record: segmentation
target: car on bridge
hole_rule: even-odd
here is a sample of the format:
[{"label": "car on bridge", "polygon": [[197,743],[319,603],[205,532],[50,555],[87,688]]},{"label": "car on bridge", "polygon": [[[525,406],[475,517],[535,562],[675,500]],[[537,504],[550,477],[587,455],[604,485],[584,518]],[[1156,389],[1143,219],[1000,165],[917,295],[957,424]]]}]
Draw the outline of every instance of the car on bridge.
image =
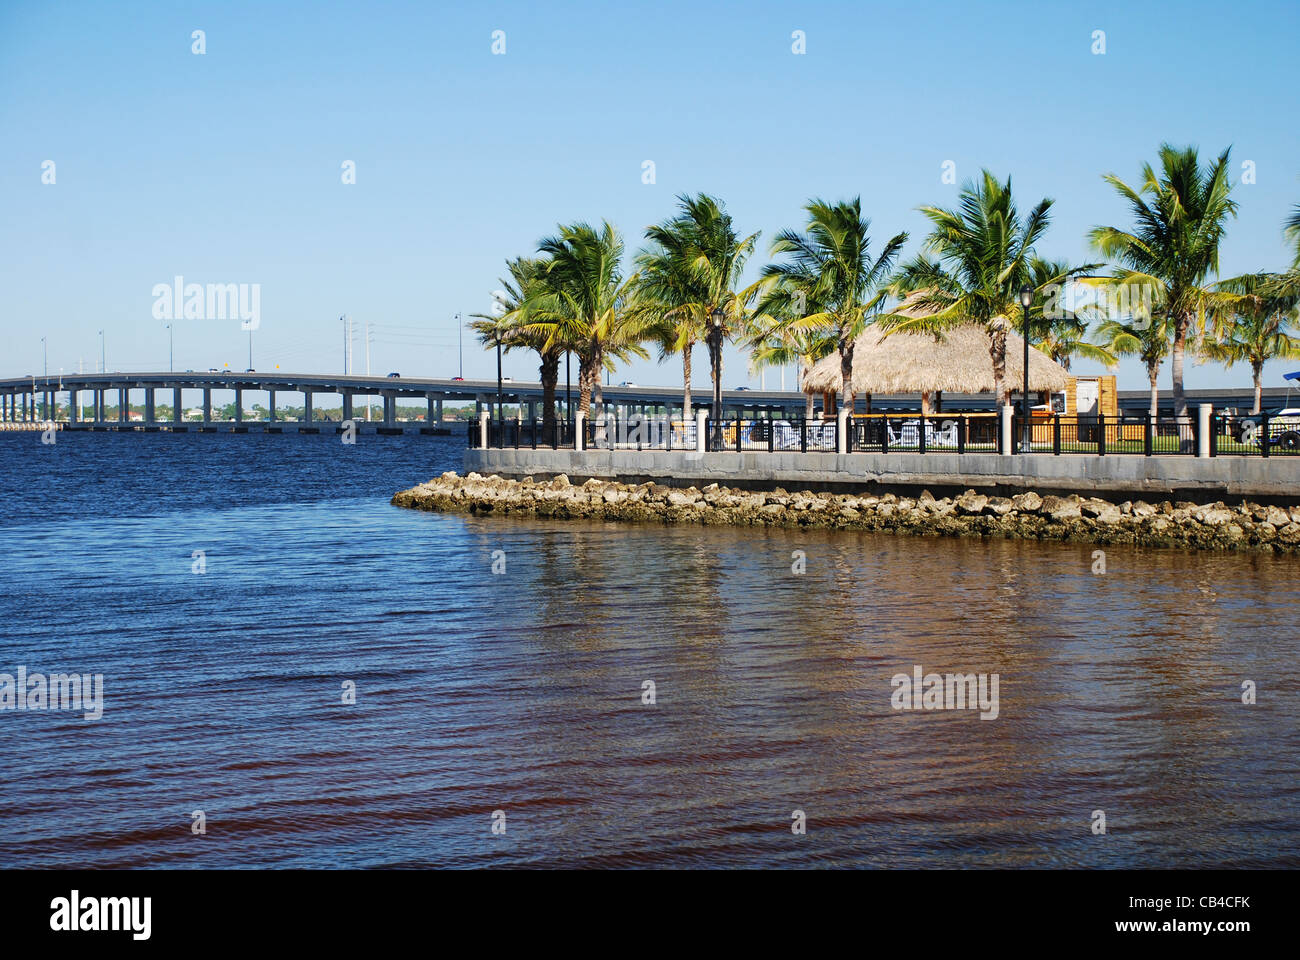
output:
[{"label": "car on bridge", "polygon": [[387,376],[387,378],[400,378],[400,373],[396,372],[390,372]]}]

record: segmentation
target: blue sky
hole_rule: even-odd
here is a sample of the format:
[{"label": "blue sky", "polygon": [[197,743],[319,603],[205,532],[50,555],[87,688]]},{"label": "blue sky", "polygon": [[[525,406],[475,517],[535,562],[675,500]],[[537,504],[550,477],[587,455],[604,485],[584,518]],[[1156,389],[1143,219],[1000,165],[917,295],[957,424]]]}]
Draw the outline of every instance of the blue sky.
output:
[{"label": "blue sky", "polygon": [[[372,371],[451,376],[457,372],[455,313],[487,312],[505,258],[528,252],[561,221],[611,219],[634,251],[646,225],[670,216],[677,193],[707,191],[723,198],[743,231],[763,231],[755,274],[777,229],[801,225],[804,201],[861,196],[879,240],[908,229],[913,253],[925,231],[919,203],[951,204],[958,187],[940,182],[944,160],[954,162],[959,183],[983,167],[1011,177],[1023,208],[1045,195],[1057,200],[1042,255],[1091,260],[1084,234],[1095,223],[1127,223],[1125,209],[1100,174],[1134,178],[1161,141],[1198,144],[1206,156],[1232,145],[1235,170],[1253,160],[1256,182],[1236,188],[1241,208],[1222,253],[1225,276],[1287,263],[1280,223],[1300,197],[1300,133],[1295,61],[1300,5],[1293,2],[889,3],[417,3],[7,3],[0,6],[0,270],[6,301],[0,328],[0,376],[40,373],[42,336],[48,336],[50,370],[95,369],[104,328],[110,369],[166,369],[168,333],[151,313],[155,283],[260,283],[262,325],[254,336],[254,366],[311,371],[342,369],[342,313],[375,324]],[[235,321],[180,320],[175,327],[177,369],[247,366],[247,338]],[[614,375],[641,383],[678,383],[679,361],[638,363]],[[1189,387],[1248,384],[1249,370],[1190,367]],[[465,376],[495,376],[494,359],[466,340]],[[737,352],[728,351],[726,386],[757,382]],[[506,358],[507,376],[534,378],[536,365],[523,353]],[[1119,368],[1121,388],[1143,388],[1142,369],[1128,361]],[[792,54],[792,31],[805,32],[807,54]],[[506,54],[492,55],[493,30],[506,33]],[[1105,30],[1106,54],[1093,55],[1093,30]],[[205,31],[206,53],[193,55],[191,32]],[[355,162],[356,184],[341,183],[341,164]],[[655,161],[656,183],[642,183],[642,161]],[[42,184],[42,163],[55,161],[56,183]],[[1266,385],[1278,385],[1286,364],[1266,370]],[[707,380],[704,350],[696,354],[697,383]]]}]

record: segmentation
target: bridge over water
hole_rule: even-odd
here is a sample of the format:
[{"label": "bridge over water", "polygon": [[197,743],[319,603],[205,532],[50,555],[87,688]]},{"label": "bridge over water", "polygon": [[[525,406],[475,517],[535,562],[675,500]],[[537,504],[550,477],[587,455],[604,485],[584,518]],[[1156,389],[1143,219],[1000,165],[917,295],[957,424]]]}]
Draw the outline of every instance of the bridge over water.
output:
[{"label": "bridge over water", "polygon": [[[216,430],[249,428],[318,432],[322,423],[338,427],[338,421],[315,414],[320,396],[340,397],[341,420],[354,419],[367,398],[382,405],[382,415],[375,427],[382,433],[418,429],[428,433],[454,424],[442,422],[444,404],[474,404],[476,414],[482,409],[492,409],[497,400],[497,381],[318,374],[204,372],[66,374],[0,380],[0,414],[6,422],[49,420],[61,401],[67,409],[61,419],[68,429]],[[681,387],[606,387],[602,387],[605,402],[629,412],[680,412]],[[803,411],[804,395],[791,391],[723,391],[726,409]],[[541,414],[542,388],[540,382],[503,382],[501,394],[502,403],[519,406],[525,419]],[[234,394],[235,420],[213,419],[213,391]],[[268,420],[253,420],[245,416],[244,404],[247,394],[265,395]],[[426,407],[423,421],[399,420],[398,401],[414,401]],[[302,417],[286,421],[278,412],[287,399],[301,399]],[[199,420],[185,420],[187,392],[202,412]],[[171,418],[158,418],[159,398],[171,401]],[[141,397],[142,419],[131,420],[132,397]],[[695,393],[695,406],[708,402],[708,393]],[[563,406],[567,388],[561,382],[556,398]],[[109,420],[108,407],[116,406],[116,416]]]}]

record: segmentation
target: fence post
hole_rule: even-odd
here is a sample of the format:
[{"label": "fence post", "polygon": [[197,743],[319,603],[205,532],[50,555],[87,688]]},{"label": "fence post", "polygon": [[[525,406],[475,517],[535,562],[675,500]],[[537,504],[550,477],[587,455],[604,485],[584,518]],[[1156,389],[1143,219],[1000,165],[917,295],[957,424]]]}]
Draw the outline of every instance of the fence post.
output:
[{"label": "fence post", "polygon": [[479,445],[481,449],[487,449],[488,445],[488,425],[490,415],[488,411],[481,411],[480,416]]},{"label": "fence post", "polygon": [[889,449],[889,418],[886,413],[881,420],[881,452],[888,455]]},{"label": "fence post", "polygon": [[966,439],[968,431],[968,418],[963,416],[958,419],[958,439],[957,450],[958,454],[965,454]]},{"label": "fence post", "polygon": [[1098,413],[1098,456],[1105,456],[1106,452],[1106,419],[1104,413]]},{"label": "fence post", "polygon": [[701,454],[706,452],[707,425],[706,424],[707,411],[702,408],[696,411],[697,436],[696,437],[696,453]]},{"label": "fence post", "polygon": [[926,421],[926,417],[922,414],[918,419],[919,428],[918,433],[918,450],[920,454],[925,454],[927,450],[925,433]]},{"label": "fence post", "polygon": [[1210,420],[1210,457],[1217,457],[1220,415],[1212,413]]},{"label": "fence post", "polygon": [[999,454],[1010,455],[1012,451],[1012,434],[1014,407],[1008,405],[1001,408],[1001,417],[999,427]]},{"label": "fence post", "polygon": [[767,421],[768,431],[768,452],[774,452],[774,433],[775,431],[773,413],[769,408]]},{"label": "fence post", "polygon": [[737,452],[742,452],[742,411],[738,407],[736,418],[736,448]]},{"label": "fence post", "polygon": [[800,447],[801,453],[807,453],[807,420],[806,416],[801,416],[800,421]]},{"label": "fence post", "polygon": [[1059,413],[1053,413],[1053,455],[1057,456],[1061,455],[1061,422]]},{"label": "fence post", "polygon": [[585,415],[579,411],[575,413],[574,424],[575,424],[574,435],[574,448],[575,452],[582,452],[585,444],[584,427]]},{"label": "fence post", "polygon": [[837,414],[836,429],[836,435],[837,453],[842,454],[846,453],[846,427],[848,412],[846,407],[841,407]]},{"label": "fence post", "polygon": [[1266,458],[1270,456],[1269,427],[1267,414],[1262,414],[1261,419],[1260,432],[1261,450],[1262,456]]},{"label": "fence post", "polygon": [[1144,455],[1148,457],[1152,456],[1154,451],[1154,440],[1155,422],[1149,409],[1145,414],[1144,431]]},{"label": "fence post", "polygon": [[1208,458],[1210,454],[1210,429],[1212,410],[1212,404],[1204,403],[1198,405],[1197,458]]}]

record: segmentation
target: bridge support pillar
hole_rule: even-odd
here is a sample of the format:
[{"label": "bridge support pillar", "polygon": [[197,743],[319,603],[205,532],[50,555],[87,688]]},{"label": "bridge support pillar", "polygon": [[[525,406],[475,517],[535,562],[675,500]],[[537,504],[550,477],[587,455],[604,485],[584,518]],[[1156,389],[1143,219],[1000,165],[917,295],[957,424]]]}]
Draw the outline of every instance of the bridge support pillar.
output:
[{"label": "bridge support pillar", "polygon": [[78,422],[78,411],[77,406],[78,390],[70,388],[68,391],[68,417],[69,423],[74,423]]},{"label": "bridge support pillar", "polygon": [[273,390],[268,390],[268,422],[273,423],[276,421],[276,392]]},{"label": "bridge support pillar", "polygon": [[173,391],[173,420],[174,424],[178,424],[182,423],[184,419],[183,402],[183,391],[181,387],[175,387]]},{"label": "bridge support pillar", "polygon": [[345,392],[341,394],[342,398],[342,420],[347,421],[353,419],[353,394],[349,392]]},{"label": "bridge support pillar", "polygon": [[304,422],[311,425],[313,417],[313,406],[312,404],[313,396],[311,391],[303,391],[304,401]]},{"label": "bridge support pillar", "polygon": [[438,405],[434,409],[433,413],[434,423],[442,423],[442,397],[440,397],[434,402]]},{"label": "bridge support pillar", "polygon": [[152,425],[156,422],[155,392],[153,388],[145,388],[145,425]]},{"label": "bridge support pillar", "polygon": [[234,391],[235,400],[234,405],[235,409],[234,416],[235,423],[242,424],[243,418],[242,395],[242,388],[237,387]]},{"label": "bridge support pillar", "polygon": [[211,421],[211,389],[206,387],[203,389],[202,410],[202,423],[207,426]]},{"label": "bridge support pillar", "polygon": [[123,388],[119,389],[118,419],[119,423],[124,422],[129,422],[129,389]]},{"label": "bridge support pillar", "polygon": [[390,392],[385,392],[382,397],[384,408],[384,422],[386,427],[390,427],[394,426],[395,421],[396,395]]}]

